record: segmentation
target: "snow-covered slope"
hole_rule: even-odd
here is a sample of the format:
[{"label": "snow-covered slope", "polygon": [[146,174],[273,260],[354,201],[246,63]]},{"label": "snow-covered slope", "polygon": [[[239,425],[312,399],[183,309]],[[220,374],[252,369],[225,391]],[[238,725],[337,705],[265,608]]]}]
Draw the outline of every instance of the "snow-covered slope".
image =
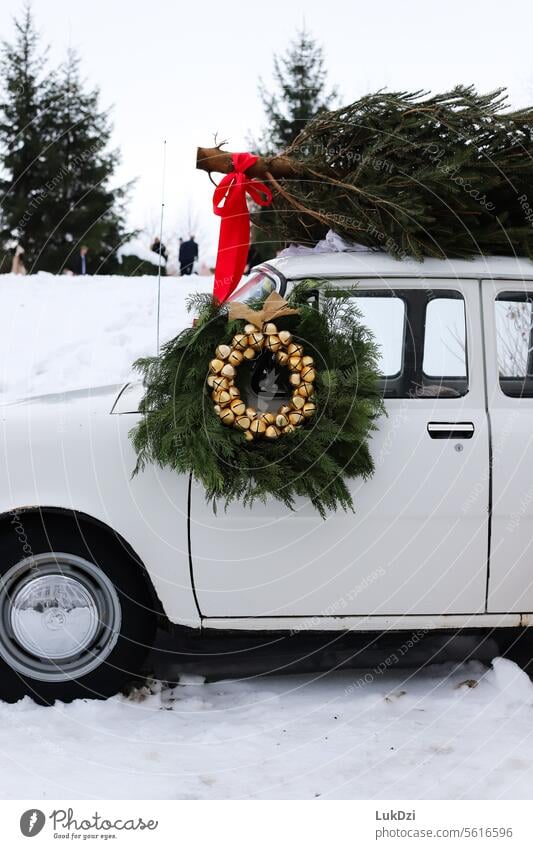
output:
[{"label": "snow-covered slope", "polygon": [[[52,275],[41,273],[33,276],[0,275],[0,399],[5,399],[118,382],[132,377],[131,363],[138,357],[155,351],[157,278],[153,276],[140,277],[100,276],[77,277]],[[164,342],[191,321],[184,302],[191,291],[212,291],[212,277],[163,277],[161,285],[161,337]]]}]

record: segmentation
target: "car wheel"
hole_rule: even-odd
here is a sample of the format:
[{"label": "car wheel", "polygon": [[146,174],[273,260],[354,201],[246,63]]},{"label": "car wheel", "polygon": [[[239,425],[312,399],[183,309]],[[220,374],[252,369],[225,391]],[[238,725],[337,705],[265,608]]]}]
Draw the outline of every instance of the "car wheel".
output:
[{"label": "car wheel", "polygon": [[69,701],[76,698],[103,698],[115,694],[129,681],[138,679],[145,658],[154,641],[157,618],[150,606],[147,580],[133,559],[112,535],[99,528],[81,527],[72,517],[20,515],[3,528],[0,537],[0,697],[11,702],[27,694],[42,703],[50,704],[56,700]]}]

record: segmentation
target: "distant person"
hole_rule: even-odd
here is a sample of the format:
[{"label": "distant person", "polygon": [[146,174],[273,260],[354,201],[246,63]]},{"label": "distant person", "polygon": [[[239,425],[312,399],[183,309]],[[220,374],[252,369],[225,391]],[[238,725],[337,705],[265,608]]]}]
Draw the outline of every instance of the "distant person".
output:
[{"label": "distant person", "polygon": [[180,276],[192,274],[194,263],[198,258],[199,254],[198,245],[193,234],[187,241],[182,241],[179,250]]},{"label": "distant person", "polygon": [[164,259],[167,263],[168,257],[166,246],[162,243],[158,237],[154,237],[154,239],[151,245],[150,250],[159,255]]},{"label": "distant person", "polygon": [[89,248],[85,245],[82,245],[79,250],[79,251],[75,256],[72,265],[72,270],[73,274],[78,275],[88,275],[88,259],[87,257]]},{"label": "distant person", "polygon": [[19,243],[15,249],[13,256],[11,269],[11,273],[16,274],[22,275],[26,275],[27,272],[23,261],[24,249]]}]

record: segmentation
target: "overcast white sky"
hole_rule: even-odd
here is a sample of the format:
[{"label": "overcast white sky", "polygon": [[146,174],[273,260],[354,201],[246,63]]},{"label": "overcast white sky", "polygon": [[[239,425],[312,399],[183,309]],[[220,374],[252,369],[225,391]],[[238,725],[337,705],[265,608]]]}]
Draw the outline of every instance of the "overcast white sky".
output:
[{"label": "overcast white sky", "polygon": [[[168,229],[186,232],[188,211],[197,217],[196,228],[214,250],[218,224],[211,212],[212,187],[205,173],[194,172],[195,146],[209,145],[215,132],[235,150],[246,149],[246,133],[260,129],[263,118],[257,95],[257,78],[271,79],[272,53],[282,51],[303,20],[324,46],[330,82],[337,85],[345,103],[377,88],[442,90],[458,83],[474,83],[484,91],[501,85],[508,86],[513,106],[533,101],[533,58],[531,44],[533,5],[530,0],[446,0],[382,0],[378,3],[360,0],[290,2],[286,0],[264,0],[260,3],[185,2],[124,0],[32,0],[36,19],[54,61],[62,58],[69,43],[80,51],[87,80],[101,87],[103,106],[113,106],[114,142],[122,151],[121,181],[139,177],[130,208],[131,225],[156,229],[160,206],[163,138],[167,140],[166,215]],[[0,11],[0,36],[11,37],[11,17],[20,10],[20,0],[2,0]]]}]

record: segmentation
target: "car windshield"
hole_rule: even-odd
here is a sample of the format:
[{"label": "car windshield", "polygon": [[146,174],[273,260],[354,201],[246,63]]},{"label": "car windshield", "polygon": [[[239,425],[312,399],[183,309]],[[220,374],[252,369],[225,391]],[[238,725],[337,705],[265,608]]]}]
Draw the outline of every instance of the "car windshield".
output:
[{"label": "car windshield", "polygon": [[276,283],[262,271],[253,275],[240,287],[230,296],[229,300],[236,300],[240,301],[247,300],[252,300],[265,297],[270,293],[276,289]]}]

